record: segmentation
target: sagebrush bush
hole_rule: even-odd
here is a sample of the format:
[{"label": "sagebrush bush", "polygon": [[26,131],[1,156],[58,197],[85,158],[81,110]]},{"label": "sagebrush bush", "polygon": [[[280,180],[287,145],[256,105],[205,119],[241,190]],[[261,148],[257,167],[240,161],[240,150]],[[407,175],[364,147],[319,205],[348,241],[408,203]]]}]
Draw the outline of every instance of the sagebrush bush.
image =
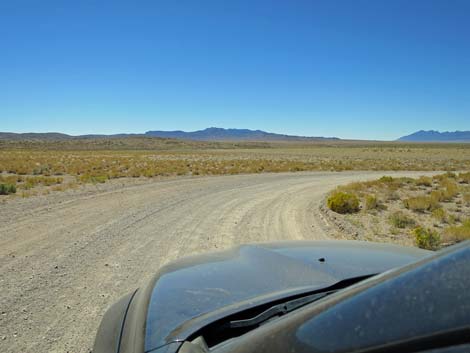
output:
[{"label": "sagebrush bush", "polygon": [[16,186],[13,184],[0,184],[0,195],[5,195],[12,194],[16,193]]},{"label": "sagebrush bush", "polygon": [[330,195],[327,201],[328,207],[333,211],[341,214],[354,213],[358,212],[360,208],[359,205],[359,198],[354,194],[337,191]]},{"label": "sagebrush bush", "polygon": [[420,226],[416,228],[412,231],[414,236],[416,245],[420,248],[430,250],[435,250],[439,247],[441,240],[439,234],[435,231],[431,229],[425,228]]},{"label": "sagebrush bush", "polygon": [[401,228],[401,229],[413,226],[416,224],[415,220],[407,215],[400,211],[396,211],[390,215],[389,220],[392,225],[397,228]]}]

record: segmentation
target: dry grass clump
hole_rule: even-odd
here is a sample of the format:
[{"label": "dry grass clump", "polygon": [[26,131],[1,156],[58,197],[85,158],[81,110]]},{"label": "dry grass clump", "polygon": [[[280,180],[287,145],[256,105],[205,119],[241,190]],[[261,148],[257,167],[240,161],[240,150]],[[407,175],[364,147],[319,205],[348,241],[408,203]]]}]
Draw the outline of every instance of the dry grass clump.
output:
[{"label": "dry grass clump", "polygon": [[365,197],[364,206],[365,210],[374,210],[379,208],[379,202],[376,196],[374,195],[368,195]]},{"label": "dry grass clump", "polygon": [[461,225],[448,227],[445,231],[445,235],[448,241],[449,240],[455,242],[462,241],[470,239],[470,219],[466,219],[468,220],[463,221]]},{"label": "dry grass clump", "polygon": [[421,212],[434,210],[440,206],[438,202],[434,199],[432,197],[426,196],[418,196],[414,197],[411,197],[407,199],[403,200],[404,207],[410,210],[417,212]]},{"label": "dry grass clump", "polygon": [[464,196],[462,197],[464,202],[468,205],[470,205],[470,193],[466,193],[462,195]]},{"label": "dry grass clump", "polygon": [[458,179],[460,183],[465,184],[470,184],[470,172],[466,172],[468,173],[461,173],[458,175]]},{"label": "dry grass clump", "polygon": [[80,182],[85,183],[93,183],[91,184],[105,183],[109,178],[110,177],[106,175],[100,176],[94,176],[87,174],[83,175],[82,174],[79,178]]},{"label": "dry grass clump", "polygon": [[35,187],[39,185],[46,186],[50,186],[60,184],[63,182],[63,178],[59,177],[47,177],[38,176],[34,177],[26,177],[22,179],[23,183],[24,184],[20,184],[20,187],[24,189],[30,189]]},{"label": "dry grass clump", "polygon": [[459,189],[457,184],[455,181],[448,179],[444,179],[440,181],[440,185],[442,189],[442,195],[443,201],[450,201],[459,193]]},{"label": "dry grass clump", "polygon": [[422,176],[417,179],[416,184],[418,186],[422,186],[431,187],[433,183],[432,177]]},{"label": "dry grass clump", "polygon": [[444,208],[438,208],[432,211],[432,217],[441,223],[448,223],[448,215]]}]

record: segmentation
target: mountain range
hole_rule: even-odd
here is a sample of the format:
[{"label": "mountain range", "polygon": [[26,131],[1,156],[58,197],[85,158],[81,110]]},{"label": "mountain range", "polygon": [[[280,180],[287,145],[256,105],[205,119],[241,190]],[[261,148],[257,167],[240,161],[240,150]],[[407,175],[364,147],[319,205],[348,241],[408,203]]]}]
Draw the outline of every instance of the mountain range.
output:
[{"label": "mountain range", "polygon": [[398,141],[417,142],[470,142],[470,131],[438,132],[440,131],[431,130],[427,131],[421,130],[412,134],[399,138]]},{"label": "mountain range", "polygon": [[[228,129],[212,127],[202,130],[189,132],[181,131],[148,131],[142,134],[115,134],[111,135],[95,134],[73,136],[61,133],[52,132],[48,133],[22,133],[0,132],[0,140],[12,140],[16,141],[27,140],[60,141],[78,139],[101,139],[137,137],[172,139],[203,141],[293,141],[301,142],[302,141],[339,141],[340,139],[336,137],[315,137],[288,135],[267,132],[260,130],[238,129]],[[406,136],[401,137],[396,141],[409,142],[470,142],[470,131],[441,132],[432,130],[428,131],[421,130]]]},{"label": "mountain range", "polygon": [[322,140],[340,140],[335,137],[312,137],[288,135],[271,133],[260,130],[238,129],[228,129],[212,127],[205,129],[192,132],[178,131],[149,131],[145,133],[146,136],[181,139],[207,141],[299,141]]},{"label": "mountain range", "polygon": [[83,135],[73,136],[65,134],[52,132],[50,133],[20,133],[0,132],[0,140],[58,140],[79,139],[104,138],[148,137],[157,138],[178,139],[202,141],[306,141],[329,140],[339,140],[338,138],[332,137],[315,137],[297,136],[271,133],[259,130],[237,129],[230,129],[216,128],[212,127],[207,129],[190,132],[180,131],[148,131],[143,134],[125,134],[103,135]]}]

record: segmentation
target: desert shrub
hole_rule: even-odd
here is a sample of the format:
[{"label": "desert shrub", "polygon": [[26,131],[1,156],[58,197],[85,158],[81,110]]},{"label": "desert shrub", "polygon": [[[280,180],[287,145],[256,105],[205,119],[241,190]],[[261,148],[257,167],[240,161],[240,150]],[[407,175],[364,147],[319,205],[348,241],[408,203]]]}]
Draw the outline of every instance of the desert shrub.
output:
[{"label": "desert shrub", "polygon": [[447,218],[448,216],[446,212],[443,208],[438,208],[432,211],[432,217],[442,223],[446,223],[447,222]]},{"label": "desert shrub", "polygon": [[456,215],[453,214],[449,214],[447,218],[447,223],[451,224],[449,225],[454,225],[459,222],[461,221],[460,217]]},{"label": "desert shrub", "polygon": [[368,210],[377,209],[379,205],[379,203],[375,195],[367,195],[364,202],[365,206],[365,209]]},{"label": "desert shrub", "polygon": [[441,186],[443,187],[442,193],[443,197],[443,201],[450,201],[457,195],[459,191],[458,186],[454,181],[449,180],[445,180],[441,182]]},{"label": "desert shrub", "polygon": [[462,241],[470,239],[470,219],[468,219],[464,221],[462,225],[448,227],[445,231],[445,236],[451,240],[458,241]]},{"label": "desert shrub", "polygon": [[394,181],[394,178],[390,176],[382,176],[379,180],[380,182],[385,183],[390,183]]},{"label": "desert shrub", "polygon": [[416,185],[420,186],[424,186],[428,187],[432,186],[432,178],[424,176],[422,176],[416,180]]},{"label": "desert shrub", "polygon": [[399,211],[396,211],[389,216],[389,220],[392,225],[397,228],[402,228],[402,229],[407,227],[414,226],[416,222],[415,221],[414,219]]},{"label": "desert shrub", "polygon": [[0,184],[0,195],[6,195],[16,193],[16,186],[13,184]]},{"label": "desert shrub", "polygon": [[435,250],[439,247],[440,243],[440,238],[439,234],[435,231],[431,229],[420,227],[415,228],[412,232],[415,238],[415,242],[418,247],[429,250]]},{"label": "desert shrub", "polygon": [[439,203],[435,201],[432,197],[424,196],[418,196],[416,197],[411,197],[407,199],[403,200],[403,203],[406,208],[416,212],[422,212],[431,210],[435,209],[439,207]]},{"label": "desert shrub", "polygon": [[355,213],[359,211],[359,201],[358,197],[354,194],[337,191],[330,195],[327,201],[327,206],[333,211],[342,214],[351,213]]}]

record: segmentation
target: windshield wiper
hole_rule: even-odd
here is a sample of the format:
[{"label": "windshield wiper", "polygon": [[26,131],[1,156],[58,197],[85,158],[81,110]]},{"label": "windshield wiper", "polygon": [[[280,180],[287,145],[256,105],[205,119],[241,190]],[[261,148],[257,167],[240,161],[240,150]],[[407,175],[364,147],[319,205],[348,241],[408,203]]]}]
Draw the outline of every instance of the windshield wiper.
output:
[{"label": "windshield wiper", "polygon": [[318,293],[317,293],[296,299],[288,301],[284,303],[278,304],[271,307],[259,314],[252,318],[241,320],[237,320],[231,321],[227,324],[231,328],[249,328],[253,327],[258,326],[264,322],[272,318],[284,315],[303,306],[304,306],[336,292],[336,290]]},{"label": "windshield wiper", "polygon": [[266,303],[251,307],[245,309],[224,317],[211,323],[196,331],[192,335],[188,337],[188,342],[199,337],[203,338],[209,347],[212,347],[231,338],[240,336],[268,322],[277,317],[281,317],[288,313],[321,299],[331,294],[355,284],[372,276],[373,275],[366,275],[343,280],[323,289],[315,289],[309,292],[300,293],[287,297],[274,300],[270,303]]}]

